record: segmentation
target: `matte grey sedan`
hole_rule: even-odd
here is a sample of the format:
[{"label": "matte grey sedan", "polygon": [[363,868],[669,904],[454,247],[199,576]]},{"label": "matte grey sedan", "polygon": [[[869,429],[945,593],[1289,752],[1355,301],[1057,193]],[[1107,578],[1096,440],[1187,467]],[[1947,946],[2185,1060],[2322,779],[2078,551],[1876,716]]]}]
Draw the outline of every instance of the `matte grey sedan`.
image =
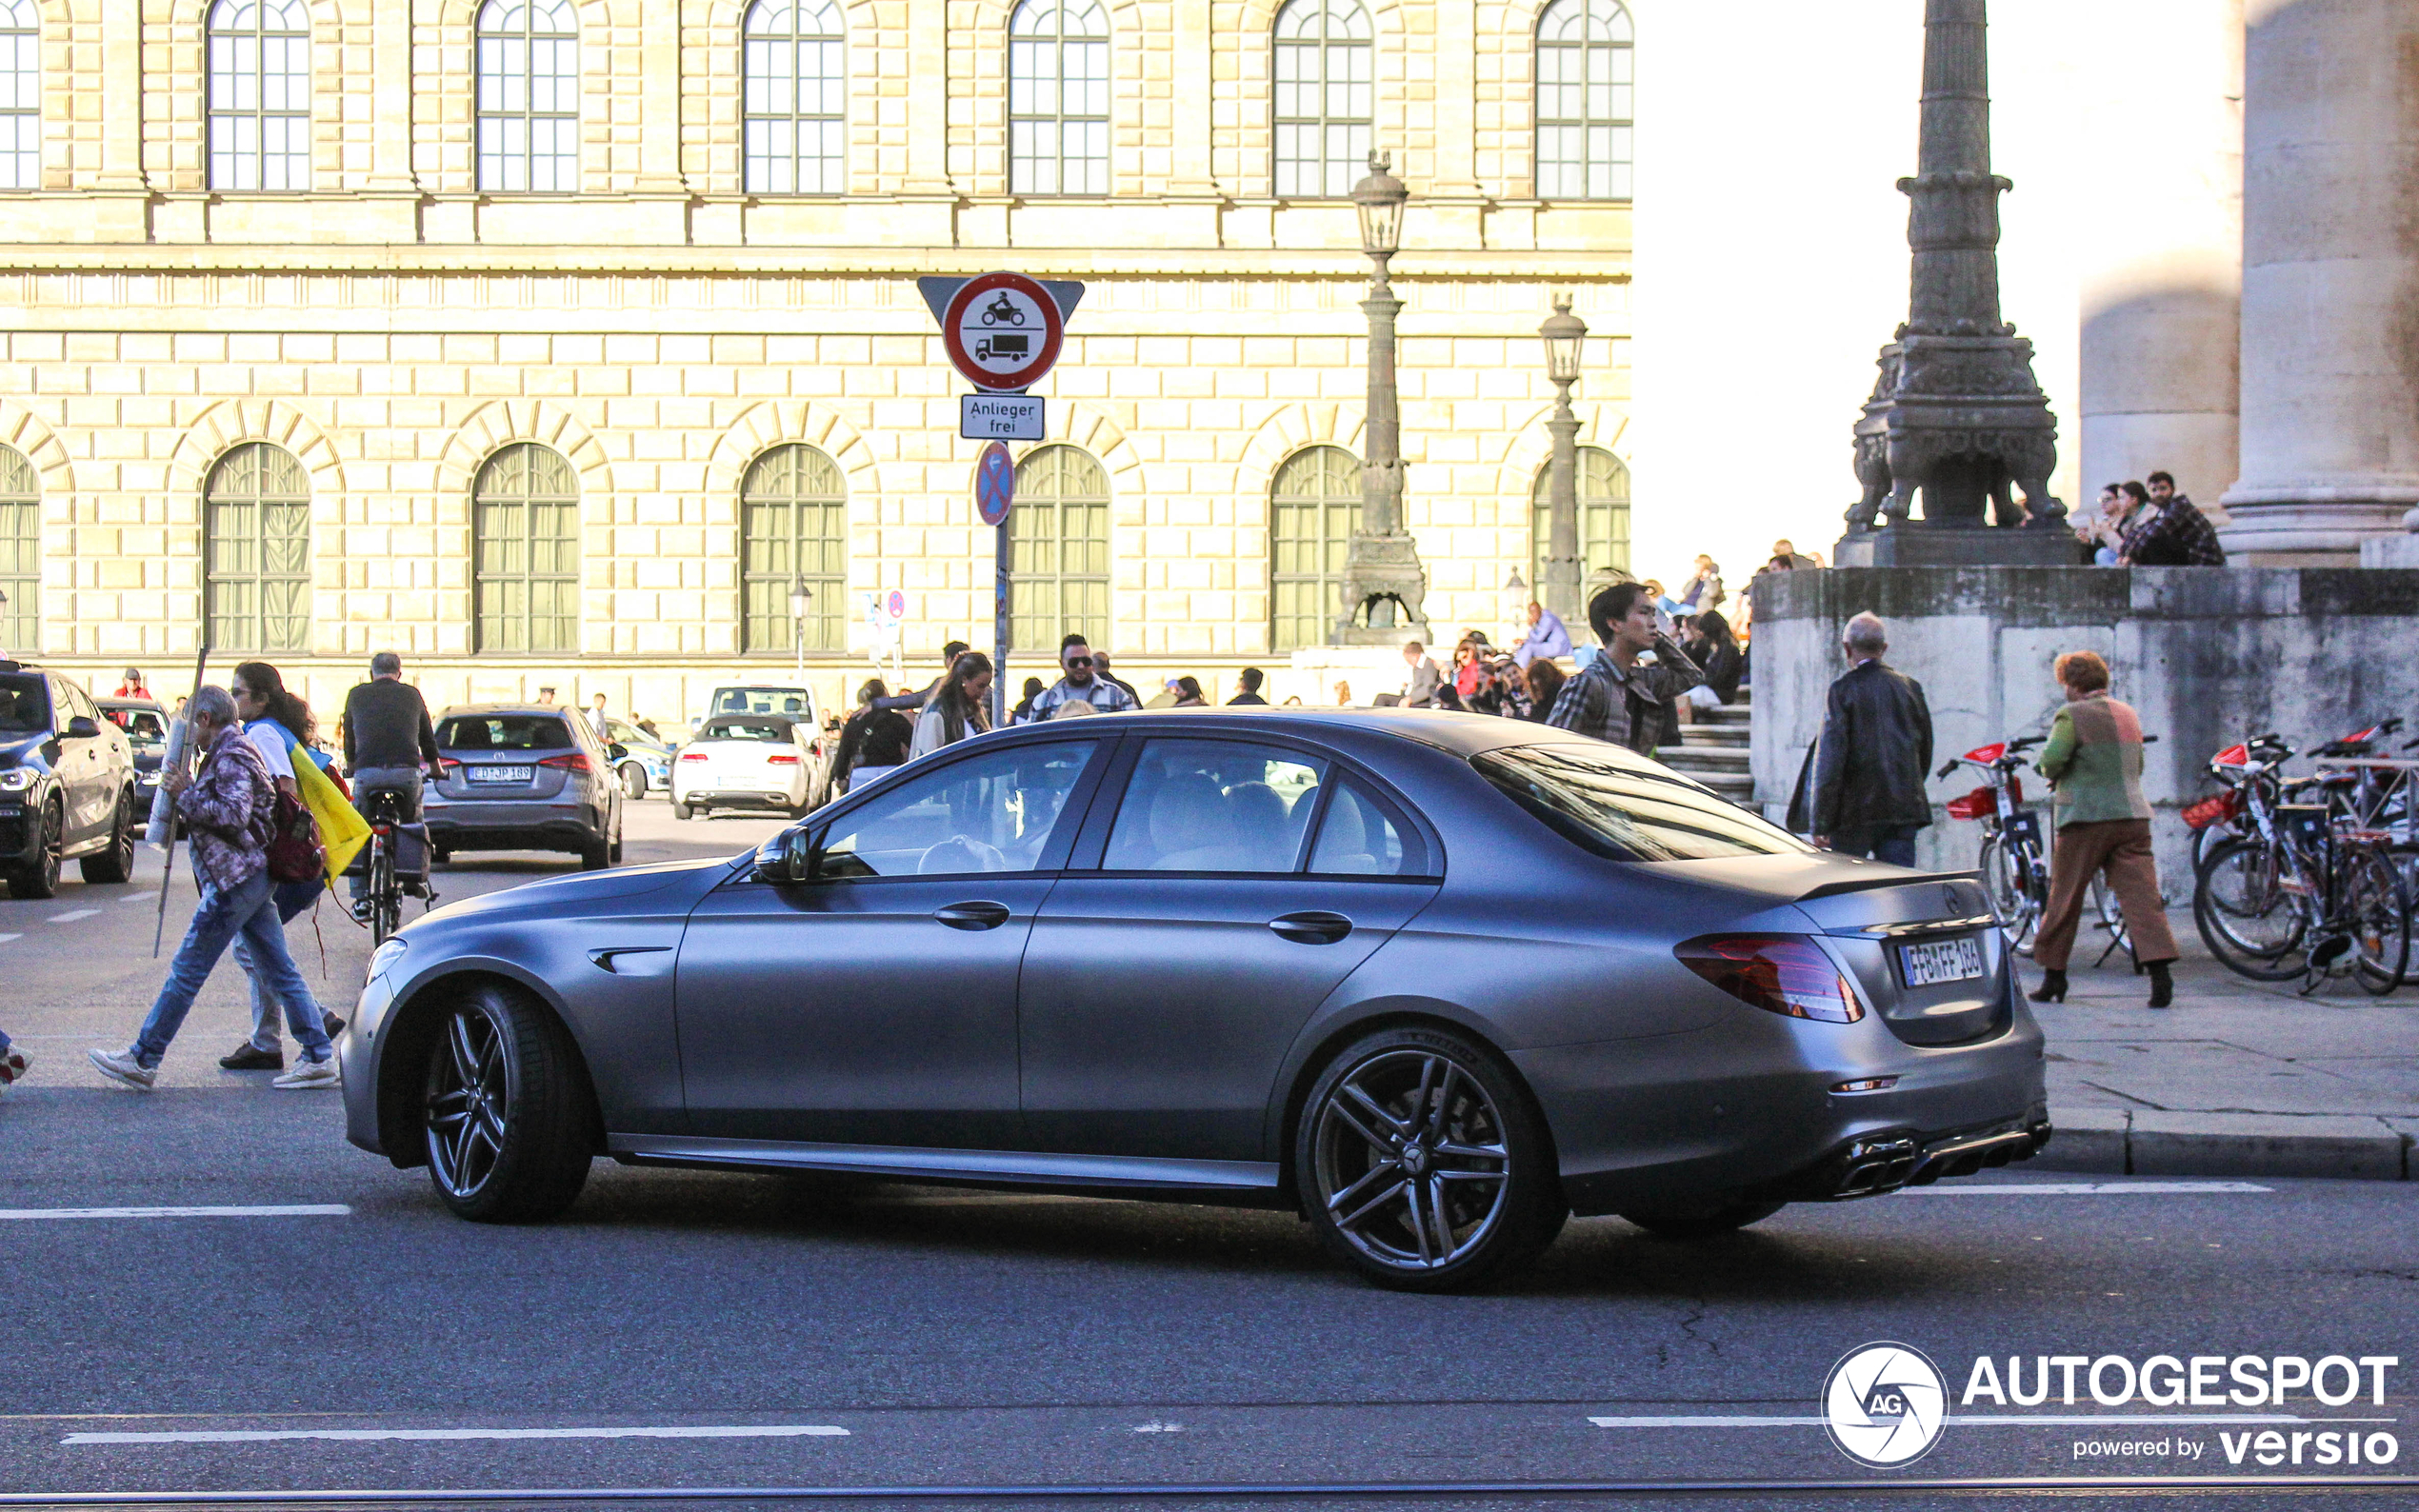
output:
[{"label": "matte grey sedan", "polygon": [[630,1164],[836,1174],[1298,1210],[1337,1260],[1384,1286],[1467,1288],[1527,1263],[1577,1214],[1612,1213],[1673,1237],[1724,1233],[1794,1203],[1870,1196],[2028,1157],[2048,1140],[2042,1044],[1978,884],[1830,856],[1627,750],[1520,721],[1420,711],[1304,712],[1142,713],[1016,728],[950,746],[849,795],[750,854],[545,881],[439,908],[381,947],[342,1050],[351,1142],[402,1166],[427,1164],[442,1202],[475,1221],[537,1220],[565,1210],[599,1154]]}]

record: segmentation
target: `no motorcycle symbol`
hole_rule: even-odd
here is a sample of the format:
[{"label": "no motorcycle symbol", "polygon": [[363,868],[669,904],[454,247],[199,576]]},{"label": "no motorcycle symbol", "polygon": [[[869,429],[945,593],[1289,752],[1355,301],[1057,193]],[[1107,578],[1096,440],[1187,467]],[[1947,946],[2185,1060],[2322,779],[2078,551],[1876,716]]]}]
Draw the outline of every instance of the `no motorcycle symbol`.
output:
[{"label": "no motorcycle symbol", "polygon": [[1063,318],[1055,298],[1037,281],[1017,273],[992,272],[969,281],[950,298],[942,319],[944,341],[954,367],[975,386],[993,392],[1023,390],[1047,373],[1058,358],[1063,339]]}]

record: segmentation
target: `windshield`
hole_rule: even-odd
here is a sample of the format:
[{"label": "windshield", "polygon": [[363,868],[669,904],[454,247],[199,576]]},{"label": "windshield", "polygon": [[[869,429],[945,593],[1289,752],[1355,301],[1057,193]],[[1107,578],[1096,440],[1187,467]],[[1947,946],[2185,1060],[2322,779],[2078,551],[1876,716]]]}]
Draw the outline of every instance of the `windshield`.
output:
[{"label": "windshield", "polygon": [[783,714],[803,717],[809,709],[810,695],[803,688],[726,688],[719,691],[710,714]]},{"label": "windshield", "polygon": [[0,673],[0,733],[20,735],[50,732],[52,727],[49,702],[42,676],[37,673]]},{"label": "windshield", "polygon": [[1803,853],[1813,848],[1795,836],[1679,777],[1604,746],[1542,744],[1503,748],[1472,757],[1472,765],[1487,780],[1538,820],[1584,849],[1615,860],[1649,862]]},{"label": "windshield", "polygon": [[447,717],[436,731],[438,745],[444,750],[470,752],[487,750],[523,751],[571,748],[574,743],[562,720],[552,716],[506,714],[500,715]]},{"label": "windshield", "polygon": [[155,710],[137,708],[110,708],[103,711],[106,718],[125,731],[132,747],[139,753],[165,747],[166,733],[163,716]]}]

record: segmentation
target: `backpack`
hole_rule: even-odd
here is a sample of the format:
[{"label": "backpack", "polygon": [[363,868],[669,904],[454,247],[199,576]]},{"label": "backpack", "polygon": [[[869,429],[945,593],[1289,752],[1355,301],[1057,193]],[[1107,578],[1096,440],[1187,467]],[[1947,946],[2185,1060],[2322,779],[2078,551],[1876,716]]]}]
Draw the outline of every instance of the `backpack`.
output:
[{"label": "backpack", "polygon": [[313,815],[294,797],[272,786],[273,798],[270,832],[266,849],[266,871],[272,882],[300,883],[325,876],[326,859]]}]

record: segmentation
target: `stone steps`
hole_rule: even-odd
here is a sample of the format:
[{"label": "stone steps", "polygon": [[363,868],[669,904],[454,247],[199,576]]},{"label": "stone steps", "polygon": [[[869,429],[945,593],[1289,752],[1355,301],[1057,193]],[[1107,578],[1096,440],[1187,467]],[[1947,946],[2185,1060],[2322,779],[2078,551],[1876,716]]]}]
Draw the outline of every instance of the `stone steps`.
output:
[{"label": "stone steps", "polygon": [[1744,805],[1752,803],[1754,782],[1749,768],[1752,707],[1750,687],[1742,685],[1736,702],[1713,709],[1697,711],[1697,723],[1681,727],[1681,745],[1660,747],[1656,758],[1673,770],[1684,773],[1728,800]]}]

